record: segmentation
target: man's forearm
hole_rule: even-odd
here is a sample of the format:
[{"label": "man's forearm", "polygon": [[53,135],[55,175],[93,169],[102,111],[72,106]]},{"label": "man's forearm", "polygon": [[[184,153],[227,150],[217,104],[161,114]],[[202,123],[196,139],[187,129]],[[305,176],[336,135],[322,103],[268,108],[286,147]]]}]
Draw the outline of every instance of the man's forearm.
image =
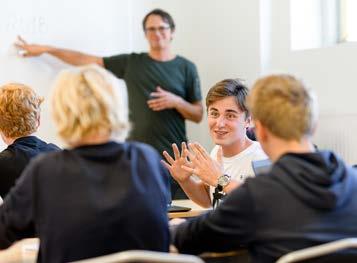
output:
[{"label": "man's forearm", "polygon": [[191,176],[189,179],[184,181],[185,182],[179,182],[180,185],[184,191],[192,201],[203,207],[208,208],[211,206],[211,201],[210,199],[208,189],[207,191],[206,186],[203,182],[199,182],[195,181]]},{"label": "man's forearm", "polygon": [[76,66],[83,65],[92,64],[96,64],[100,66],[104,66],[103,59],[103,58],[96,56],[91,55],[76,51],[65,49],[58,48],[49,46],[45,46],[45,52],[52,55],[69,64],[76,65]]},{"label": "man's forearm", "polygon": [[176,109],[184,118],[195,122],[198,123],[202,120],[203,114],[203,107],[201,102],[190,103],[181,98],[177,104],[176,107]]}]

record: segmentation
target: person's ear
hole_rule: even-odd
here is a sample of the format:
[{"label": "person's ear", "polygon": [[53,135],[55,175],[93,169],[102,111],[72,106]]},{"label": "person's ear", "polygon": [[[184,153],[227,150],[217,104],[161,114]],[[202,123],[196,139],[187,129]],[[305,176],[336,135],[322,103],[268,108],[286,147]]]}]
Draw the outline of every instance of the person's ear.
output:
[{"label": "person's ear", "polygon": [[175,36],[175,29],[169,29],[171,30],[171,34],[170,41],[174,40],[173,39],[174,34]]},{"label": "person's ear", "polygon": [[245,127],[246,129],[250,127],[251,127],[251,123],[252,121],[251,116],[249,116],[245,118]]},{"label": "person's ear", "polygon": [[41,120],[40,115],[40,113],[37,117],[37,124],[36,131],[37,131],[40,125]]}]

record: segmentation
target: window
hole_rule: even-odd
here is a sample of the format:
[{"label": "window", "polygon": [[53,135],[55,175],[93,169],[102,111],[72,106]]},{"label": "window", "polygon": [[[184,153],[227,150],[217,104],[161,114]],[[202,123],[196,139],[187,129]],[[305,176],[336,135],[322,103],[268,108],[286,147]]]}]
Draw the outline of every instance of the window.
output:
[{"label": "window", "polygon": [[341,36],[340,20],[341,12],[341,0],[290,0],[290,19],[291,41],[291,49],[295,50],[317,48],[331,46],[340,42]]},{"label": "window", "polygon": [[357,9],[357,1],[355,0],[339,0],[340,18],[340,42],[346,42],[357,41],[357,17],[355,13],[354,13]]}]

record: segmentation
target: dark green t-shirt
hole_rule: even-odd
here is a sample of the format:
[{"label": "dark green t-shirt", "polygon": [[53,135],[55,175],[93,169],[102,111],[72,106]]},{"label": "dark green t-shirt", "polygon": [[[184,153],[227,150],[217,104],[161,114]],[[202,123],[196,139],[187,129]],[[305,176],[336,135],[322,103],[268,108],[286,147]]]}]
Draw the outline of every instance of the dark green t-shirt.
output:
[{"label": "dark green t-shirt", "polygon": [[150,93],[155,91],[158,86],[181,97],[191,103],[196,102],[201,100],[200,84],[198,74],[195,65],[185,58],[177,55],[175,59],[165,62],[157,61],[153,59],[146,53],[131,53],[104,58],[104,64],[106,68],[119,78],[123,79],[126,83],[128,91],[129,105],[129,117],[133,127],[128,140],[137,140],[151,145],[161,153],[165,150],[172,154],[172,142],[180,145],[182,141],[187,141],[186,132],[185,121],[180,113],[172,109],[155,112],[148,107],[147,102],[150,98]]}]

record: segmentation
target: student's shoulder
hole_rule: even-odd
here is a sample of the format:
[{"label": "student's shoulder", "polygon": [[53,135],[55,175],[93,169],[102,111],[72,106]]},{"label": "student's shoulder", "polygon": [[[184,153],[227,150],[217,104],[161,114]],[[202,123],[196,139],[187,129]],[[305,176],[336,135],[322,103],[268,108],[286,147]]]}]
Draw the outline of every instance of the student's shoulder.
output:
[{"label": "student's shoulder", "polygon": [[53,143],[48,142],[46,143],[48,148],[48,149],[56,151],[58,151],[62,149],[57,145]]},{"label": "student's shoulder", "polygon": [[249,192],[252,197],[257,197],[255,198],[269,194],[269,192],[273,191],[273,192],[278,188],[280,187],[276,180],[274,180],[271,172],[267,170],[267,172],[260,173],[259,176],[251,177],[246,179],[245,183],[240,187],[244,188],[243,187]]},{"label": "student's shoulder", "polygon": [[31,174],[36,173],[37,175],[39,171],[43,171],[47,174],[52,174],[54,167],[56,167],[60,164],[62,163],[66,163],[66,162],[63,158],[64,151],[52,151],[50,152],[42,152],[30,159],[29,163],[26,166],[25,170]]},{"label": "student's shoulder", "polygon": [[14,154],[12,150],[8,148],[6,148],[6,149],[0,152],[0,163],[3,162],[5,162],[14,158]]},{"label": "student's shoulder", "polygon": [[45,153],[55,151],[60,151],[61,149],[60,147],[53,143],[47,143],[43,141],[43,143],[41,145],[38,149],[39,153],[42,154],[40,153]]},{"label": "student's shoulder", "polygon": [[42,152],[40,153],[35,157],[31,159],[32,162],[48,164],[51,164],[57,162],[58,160],[63,158],[66,154],[66,150],[62,150],[59,148],[54,148],[56,149],[52,151]]},{"label": "student's shoulder", "polygon": [[0,164],[3,168],[3,166],[7,166],[12,163],[23,163],[28,157],[27,153],[23,149],[12,144],[13,145],[9,145],[6,149],[1,152],[0,153]]},{"label": "student's shoulder", "polygon": [[10,168],[10,172],[13,168],[13,167],[17,167],[23,164],[21,163],[23,162],[18,162],[16,156],[11,150],[7,149],[6,149],[1,152],[0,153],[0,174],[7,174]]}]

